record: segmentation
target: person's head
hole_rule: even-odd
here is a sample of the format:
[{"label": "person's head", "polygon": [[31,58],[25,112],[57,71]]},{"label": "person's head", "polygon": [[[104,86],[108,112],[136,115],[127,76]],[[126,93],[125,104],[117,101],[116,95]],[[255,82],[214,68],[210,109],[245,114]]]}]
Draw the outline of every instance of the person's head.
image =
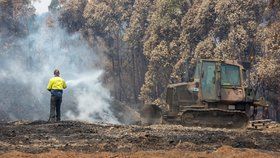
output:
[{"label": "person's head", "polygon": [[55,69],[54,72],[54,76],[59,77],[60,75],[60,71],[57,69]]}]

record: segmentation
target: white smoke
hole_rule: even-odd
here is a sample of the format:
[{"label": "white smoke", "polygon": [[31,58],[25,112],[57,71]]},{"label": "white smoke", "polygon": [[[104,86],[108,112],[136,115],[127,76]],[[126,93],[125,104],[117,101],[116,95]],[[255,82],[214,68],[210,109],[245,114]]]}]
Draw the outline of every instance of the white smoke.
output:
[{"label": "white smoke", "polygon": [[110,106],[108,102],[109,102],[110,98],[109,91],[103,87],[99,79],[99,78],[103,73],[103,71],[99,70],[95,70],[97,71],[88,72],[83,74],[79,74],[79,75],[76,80],[71,80],[67,81],[67,85],[73,89],[75,89],[75,96],[77,96],[78,106],[77,104],[78,113],[76,116],[72,111],[68,111],[67,115],[69,119],[88,120],[92,120],[101,122],[118,123],[110,110],[109,111]]},{"label": "white smoke", "polygon": [[48,7],[50,4],[52,0],[38,0],[40,1],[35,1],[33,4],[33,5],[36,9],[36,14],[40,15],[41,14],[48,12]]},{"label": "white smoke", "polygon": [[[109,91],[103,86],[100,80],[103,74],[102,67],[99,66],[101,58],[94,53],[93,49],[89,47],[86,41],[84,41],[80,34],[76,34],[70,35],[65,31],[59,27],[56,17],[46,14],[37,16],[35,27],[28,37],[17,41],[15,45],[10,47],[7,54],[2,54],[0,60],[0,86],[5,88],[0,93],[1,100],[0,105],[6,111],[12,119],[29,119],[33,120],[38,119],[48,119],[49,111],[49,104],[50,95],[46,88],[48,81],[52,76],[54,68],[58,68],[61,72],[62,77],[66,80],[69,87],[65,90],[62,105],[62,119],[82,120],[91,121],[113,123],[119,123],[110,110],[109,100],[111,100]],[[44,1],[41,5],[34,6],[38,9],[48,6],[49,2]]]}]

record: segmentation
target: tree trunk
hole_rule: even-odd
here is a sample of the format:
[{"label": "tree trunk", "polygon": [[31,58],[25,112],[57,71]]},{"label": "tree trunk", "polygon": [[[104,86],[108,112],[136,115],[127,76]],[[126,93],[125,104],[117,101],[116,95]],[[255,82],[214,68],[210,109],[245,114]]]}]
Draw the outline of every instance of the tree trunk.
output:
[{"label": "tree trunk", "polygon": [[121,91],[123,90],[122,81],[121,72],[122,70],[121,65],[122,67],[120,56],[120,37],[119,33],[117,33],[116,38],[116,46],[117,62],[117,75],[119,83],[118,90],[117,90],[119,94],[118,97],[119,95],[118,100],[121,101],[122,101],[123,92]]},{"label": "tree trunk", "polygon": [[278,102],[277,106],[279,107],[276,107],[276,121],[279,122],[280,122],[280,106]]},{"label": "tree trunk", "polygon": [[[111,60],[112,64],[112,68],[113,76],[112,74],[114,82],[116,81],[116,75],[115,74],[116,70],[115,65],[114,56],[112,53]],[[115,82],[114,84],[114,98],[118,98],[118,88]]]},{"label": "tree trunk", "polygon": [[132,56],[132,73],[133,87],[133,91],[134,95],[133,93],[134,101],[134,103],[136,103],[138,99],[137,94],[137,88],[138,88],[136,84],[136,74],[137,74],[136,70],[135,66],[136,68],[135,64],[136,66],[135,60],[135,56],[134,52],[131,52]]}]

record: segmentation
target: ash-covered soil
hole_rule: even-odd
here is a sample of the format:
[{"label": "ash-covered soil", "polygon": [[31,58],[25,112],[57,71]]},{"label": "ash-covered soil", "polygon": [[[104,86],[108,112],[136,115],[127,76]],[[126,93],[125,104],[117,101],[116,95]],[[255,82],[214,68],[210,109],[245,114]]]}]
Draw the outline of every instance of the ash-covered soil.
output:
[{"label": "ash-covered soil", "polygon": [[229,146],[235,148],[244,148],[255,149],[266,152],[280,152],[280,127],[263,130],[241,129],[236,129],[232,130],[226,129],[198,128],[183,127],[178,125],[159,125],[147,126],[125,125],[94,124],[83,122],[69,121],[65,121],[57,123],[50,123],[42,121],[30,122],[19,121],[10,123],[0,123],[0,154],[7,153],[13,151],[36,154],[43,153],[54,150],[59,150],[65,152],[78,152],[87,153],[106,152],[115,153],[120,152],[124,153],[129,152],[139,152],[148,151],[146,152],[177,150],[182,151],[205,152],[212,152],[223,146]]}]

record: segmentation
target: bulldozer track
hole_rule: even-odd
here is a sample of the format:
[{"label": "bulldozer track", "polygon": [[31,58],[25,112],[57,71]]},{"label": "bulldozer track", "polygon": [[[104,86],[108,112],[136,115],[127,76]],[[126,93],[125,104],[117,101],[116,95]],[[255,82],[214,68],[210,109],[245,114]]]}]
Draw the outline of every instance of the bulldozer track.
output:
[{"label": "bulldozer track", "polygon": [[249,126],[250,124],[249,128],[254,129],[261,129],[270,128],[274,128],[279,126],[276,122],[271,120],[272,119],[266,119],[262,120],[254,120],[249,122]]},{"label": "bulldozer track", "polygon": [[225,128],[246,128],[249,122],[249,118],[248,117],[244,112],[236,111],[232,111],[217,109],[190,109],[182,113],[181,118],[181,124],[185,126],[200,126],[204,127]]}]

